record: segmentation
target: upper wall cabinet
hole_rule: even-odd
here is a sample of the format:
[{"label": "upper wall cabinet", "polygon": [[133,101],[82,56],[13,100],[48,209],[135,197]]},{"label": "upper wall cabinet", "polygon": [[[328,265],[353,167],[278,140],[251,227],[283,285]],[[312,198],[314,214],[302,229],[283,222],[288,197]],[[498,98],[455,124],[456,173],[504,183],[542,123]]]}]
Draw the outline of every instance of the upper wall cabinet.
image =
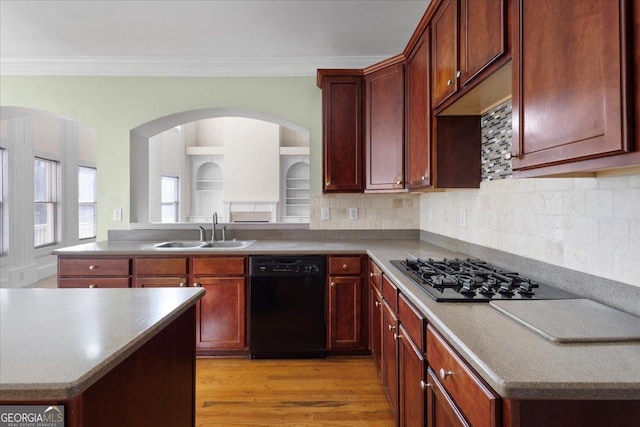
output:
[{"label": "upper wall cabinet", "polygon": [[508,59],[507,17],[505,0],[442,0],[431,20],[432,36],[432,101],[435,109],[447,100],[455,98],[464,93],[460,89],[470,90],[472,83],[482,79],[478,78],[486,68],[494,69]]},{"label": "upper wall cabinet", "polygon": [[549,1],[527,1],[519,0],[514,2],[513,19],[514,41],[513,82],[513,168],[516,176],[536,176],[588,171],[640,163],[640,153],[633,148],[633,44],[630,38],[632,0],[585,1],[581,0]]},{"label": "upper wall cabinet", "polygon": [[363,168],[363,105],[364,95],[362,70],[318,70],[318,85],[322,88],[323,121],[323,192],[360,192],[364,191]]},{"label": "upper wall cabinet", "polygon": [[373,191],[402,190],[404,186],[404,71],[403,63],[395,63],[382,67],[368,74],[365,69],[365,116],[366,130],[365,134],[366,160],[366,191]]},{"label": "upper wall cabinet", "polygon": [[406,106],[406,148],[405,185],[408,190],[415,190],[429,188],[431,181],[431,157],[430,153],[431,143],[431,122],[430,93],[429,64],[429,31],[425,30],[422,34],[408,55],[406,62],[405,102]]}]

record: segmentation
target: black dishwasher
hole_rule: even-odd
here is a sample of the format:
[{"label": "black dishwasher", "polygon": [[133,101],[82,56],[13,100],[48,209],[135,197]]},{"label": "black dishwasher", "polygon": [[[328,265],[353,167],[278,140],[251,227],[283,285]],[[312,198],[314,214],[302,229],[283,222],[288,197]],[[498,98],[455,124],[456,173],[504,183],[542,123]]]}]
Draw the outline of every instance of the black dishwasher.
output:
[{"label": "black dishwasher", "polygon": [[324,357],[326,353],[326,316],[325,312],[326,278],[326,262],[324,256],[287,256],[250,256],[249,329],[249,346],[251,358],[299,358]]}]

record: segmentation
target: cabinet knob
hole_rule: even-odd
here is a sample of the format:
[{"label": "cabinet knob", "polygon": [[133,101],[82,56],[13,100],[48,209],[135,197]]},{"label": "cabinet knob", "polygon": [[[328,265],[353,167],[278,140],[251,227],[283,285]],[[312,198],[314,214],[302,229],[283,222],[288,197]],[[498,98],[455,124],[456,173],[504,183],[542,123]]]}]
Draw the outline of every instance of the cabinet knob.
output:
[{"label": "cabinet knob", "polygon": [[456,77],[459,78],[462,76],[462,72],[458,70],[456,74]]},{"label": "cabinet knob", "polygon": [[426,177],[424,176],[422,176],[421,179],[423,181],[425,181]]},{"label": "cabinet knob", "polygon": [[94,284],[89,284],[88,287],[91,288],[96,288],[96,285]]},{"label": "cabinet knob", "polygon": [[195,287],[200,287],[200,284],[197,282],[196,282],[192,285]]},{"label": "cabinet knob", "polygon": [[389,324],[388,326],[388,330],[391,331],[395,330],[397,328],[393,325]]},{"label": "cabinet knob", "polygon": [[376,307],[379,307],[380,306],[380,302],[376,300],[374,303]]},{"label": "cabinet knob", "polygon": [[442,380],[446,380],[447,377],[452,376],[453,376],[454,372],[452,371],[445,371],[444,368],[440,368],[439,373],[439,375]]},{"label": "cabinet knob", "polygon": [[372,272],[370,272],[370,277],[374,277],[376,275]]},{"label": "cabinet knob", "polygon": [[180,282],[179,285],[180,287],[184,287],[187,285],[183,282]]},{"label": "cabinet knob", "polygon": [[325,185],[328,186],[332,185],[331,184],[331,181],[326,181]]},{"label": "cabinet knob", "polygon": [[432,386],[431,384],[426,382],[423,380],[420,381],[420,386],[422,390],[424,390]]},{"label": "cabinet knob", "polygon": [[98,267],[95,265],[90,265],[89,268],[89,270],[93,271],[94,270]]},{"label": "cabinet knob", "polygon": [[403,181],[400,180],[396,181],[397,186],[398,185],[401,185],[403,183],[401,182]]},{"label": "cabinet knob", "polygon": [[331,287],[335,287],[336,283],[335,282],[331,282],[330,285]]},{"label": "cabinet knob", "polygon": [[519,156],[513,153],[506,153],[504,157],[507,160],[511,160],[512,158],[516,158]]},{"label": "cabinet knob", "polygon": [[394,334],[394,340],[397,340],[403,338],[403,336],[399,334],[395,333]]},{"label": "cabinet knob", "polygon": [[447,80],[447,86],[451,86],[453,84],[453,80]]}]

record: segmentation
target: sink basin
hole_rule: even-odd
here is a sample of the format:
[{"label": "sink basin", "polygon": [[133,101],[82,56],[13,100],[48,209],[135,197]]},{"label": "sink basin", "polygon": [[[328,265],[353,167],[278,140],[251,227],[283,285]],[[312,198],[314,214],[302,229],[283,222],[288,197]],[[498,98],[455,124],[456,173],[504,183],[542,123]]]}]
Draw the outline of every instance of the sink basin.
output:
[{"label": "sink basin", "polygon": [[155,248],[162,249],[181,249],[198,248],[202,246],[206,242],[196,241],[172,241],[168,242],[161,243],[154,245]]},{"label": "sink basin", "polygon": [[203,248],[215,249],[218,248],[244,248],[250,245],[255,242],[255,240],[243,241],[239,241],[233,240],[231,241],[222,241],[208,242],[201,246]]},{"label": "sink basin", "polygon": [[207,242],[197,241],[172,241],[155,244],[153,248],[160,249],[182,250],[195,249],[242,249],[252,244],[257,240],[228,240],[224,241]]}]

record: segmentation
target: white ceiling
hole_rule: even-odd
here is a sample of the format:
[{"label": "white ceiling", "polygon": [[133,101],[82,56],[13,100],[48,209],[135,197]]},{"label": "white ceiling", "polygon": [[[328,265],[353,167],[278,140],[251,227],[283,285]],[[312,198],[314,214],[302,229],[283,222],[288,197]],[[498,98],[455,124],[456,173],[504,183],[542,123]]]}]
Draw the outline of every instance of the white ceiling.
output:
[{"label": "white ceiling", "polygon": [[211,0],[192,1],[150,0],[127,1],[123,0],[28,1],[0,0],[0,74],[10,75],[314,75],[317,68],[361,68],[402,52],[428,5],[430,0],[237,0],[233,1]]}]

